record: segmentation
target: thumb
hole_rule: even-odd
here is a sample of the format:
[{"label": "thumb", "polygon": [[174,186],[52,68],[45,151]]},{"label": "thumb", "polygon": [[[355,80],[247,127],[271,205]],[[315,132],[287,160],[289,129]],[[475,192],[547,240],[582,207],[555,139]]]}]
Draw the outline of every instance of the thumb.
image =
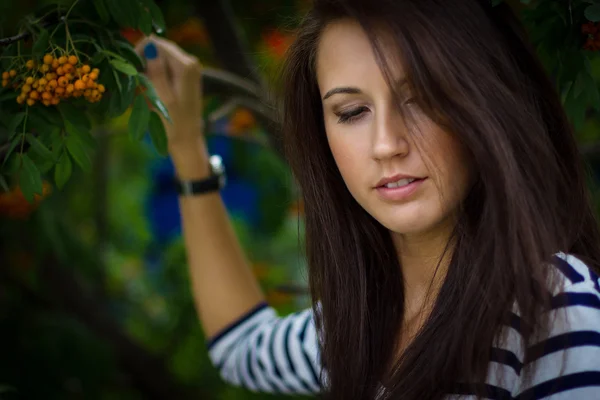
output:
[{"label": "thumb", "polygon": [[141,50],[141,51],[146,61],[146,75],[152,83],[158,95],[165,105],[172,103],[175,100],[172,82],[171,83],[168,68],[165,58],[166,54],[161,54],[159,49],[151,38],[149,38],[137,48]]}]

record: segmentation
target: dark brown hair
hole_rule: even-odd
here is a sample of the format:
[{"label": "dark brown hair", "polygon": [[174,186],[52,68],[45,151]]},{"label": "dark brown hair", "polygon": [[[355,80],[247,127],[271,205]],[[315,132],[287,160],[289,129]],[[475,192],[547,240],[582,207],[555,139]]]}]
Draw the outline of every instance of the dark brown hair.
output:
[{"label": "dark brown hair", "polygon": [[[305,243],[309,267],[309,279],[318,328],[322,341],[322,362],[327,371],[327,392],[333,399],[374,399],[380,382],[389,390],[385,398],[417,400],[438,399],[453,391],[457,382],[485,382],[492,348],[515,303],[519,307],[526,344],[534,332],[544,332],[548,325],[539,312],[547,302],[551,255],[561,251],[578,255],[598,271],[600,237],[588,195],[584,172],[572,130],[556,93],[509,6],[492,7],[482,0],[316,0],[290,49],[284,71],[284,137],[289,161],[301,188],[305,207],[306,229]],[[425,113],[457,135],[470,153],[476,170],[477,181],[462,205],[449,270],[428,320],[398,361],[393,351],[402,323],[405,303],[401,267],[389,232],[360,207],[345,187],[327,143],[315,67],[319,38],[327,23],[349,17],[359,23],[368,35],[384,76],[389,76],[384,55],[395,49],[382,45],[380,31],[391,33],[410,85]],[[470,392],[485,394],[474,384]]]}]

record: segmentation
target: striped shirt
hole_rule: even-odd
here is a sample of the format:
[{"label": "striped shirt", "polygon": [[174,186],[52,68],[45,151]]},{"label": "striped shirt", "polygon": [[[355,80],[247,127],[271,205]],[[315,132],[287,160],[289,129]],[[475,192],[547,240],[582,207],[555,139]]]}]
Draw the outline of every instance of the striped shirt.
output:
[{"label": "striped shirt", "polygon": [[[531,344],[529,357],[525,361],[522,349],[522,338],[519,332],[519,318],[517,314],[512,315],[511,323],[507,325],[503,343],[493,348],[487,380],[485,386],[488,399],[505,399],[600,400],[600,278],[581,261],[573,256],[560,253],[555,259],[563,283],[553,294],[550,315],[552,323],[549,335]],[[317,394],[322,390],[319,344],[312,311],[308,309],[282,318],[277,315],[274,309],[265,304],[260,304],[208,342],[209,356],[226,382],[257,392],[300,394]],[[449,393],[448,399],[475,399],[466,385],[463,391],[458,384],[456,393]],[[522,379],[524,368],[532,372],[529,380]]]}]

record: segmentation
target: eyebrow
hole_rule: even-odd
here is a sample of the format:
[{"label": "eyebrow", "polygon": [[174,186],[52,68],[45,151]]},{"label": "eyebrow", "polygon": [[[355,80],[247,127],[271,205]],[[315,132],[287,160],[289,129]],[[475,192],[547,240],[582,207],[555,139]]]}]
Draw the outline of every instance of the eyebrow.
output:
[{"label": "eyebrow", "polygon": [[[332,96],[336,94],[360,94],[363,92],[359,88],[353,87],[338,87],[328,91],[324,96],[322,100],[325,100]],[[408,80],[404,77],[397,81],[397,85],[400,91],[405,89],[403,88],[408,84]]]},{"label": "eyebrow", "polygon": [[355,87],[338,87],[328,91],[323,98],[323,100],[325,100],[332,96],[336,94],[359,94],[363,92],[359,89]]}]

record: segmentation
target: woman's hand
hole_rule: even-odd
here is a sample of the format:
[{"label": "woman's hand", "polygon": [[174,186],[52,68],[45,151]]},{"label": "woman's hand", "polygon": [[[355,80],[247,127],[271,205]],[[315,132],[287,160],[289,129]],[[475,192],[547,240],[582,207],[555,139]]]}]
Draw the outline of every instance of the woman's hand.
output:
[{"label": "woman's hand", "polygon": [[208,169],[207,154],[202,129],[202,97],[201,76],[202,68],[197,58],[185,52],[173,42],[153,35],[142,40],[136,46],[136,51],[147,60],[147,69],[146,74],[154,86],[158,95],[168,109],[172,122],[164,121],[168,138],[169,150],[179,174],[189,175],[188,171],[181,170],[193,170],[197,173],[203,174]]}]

